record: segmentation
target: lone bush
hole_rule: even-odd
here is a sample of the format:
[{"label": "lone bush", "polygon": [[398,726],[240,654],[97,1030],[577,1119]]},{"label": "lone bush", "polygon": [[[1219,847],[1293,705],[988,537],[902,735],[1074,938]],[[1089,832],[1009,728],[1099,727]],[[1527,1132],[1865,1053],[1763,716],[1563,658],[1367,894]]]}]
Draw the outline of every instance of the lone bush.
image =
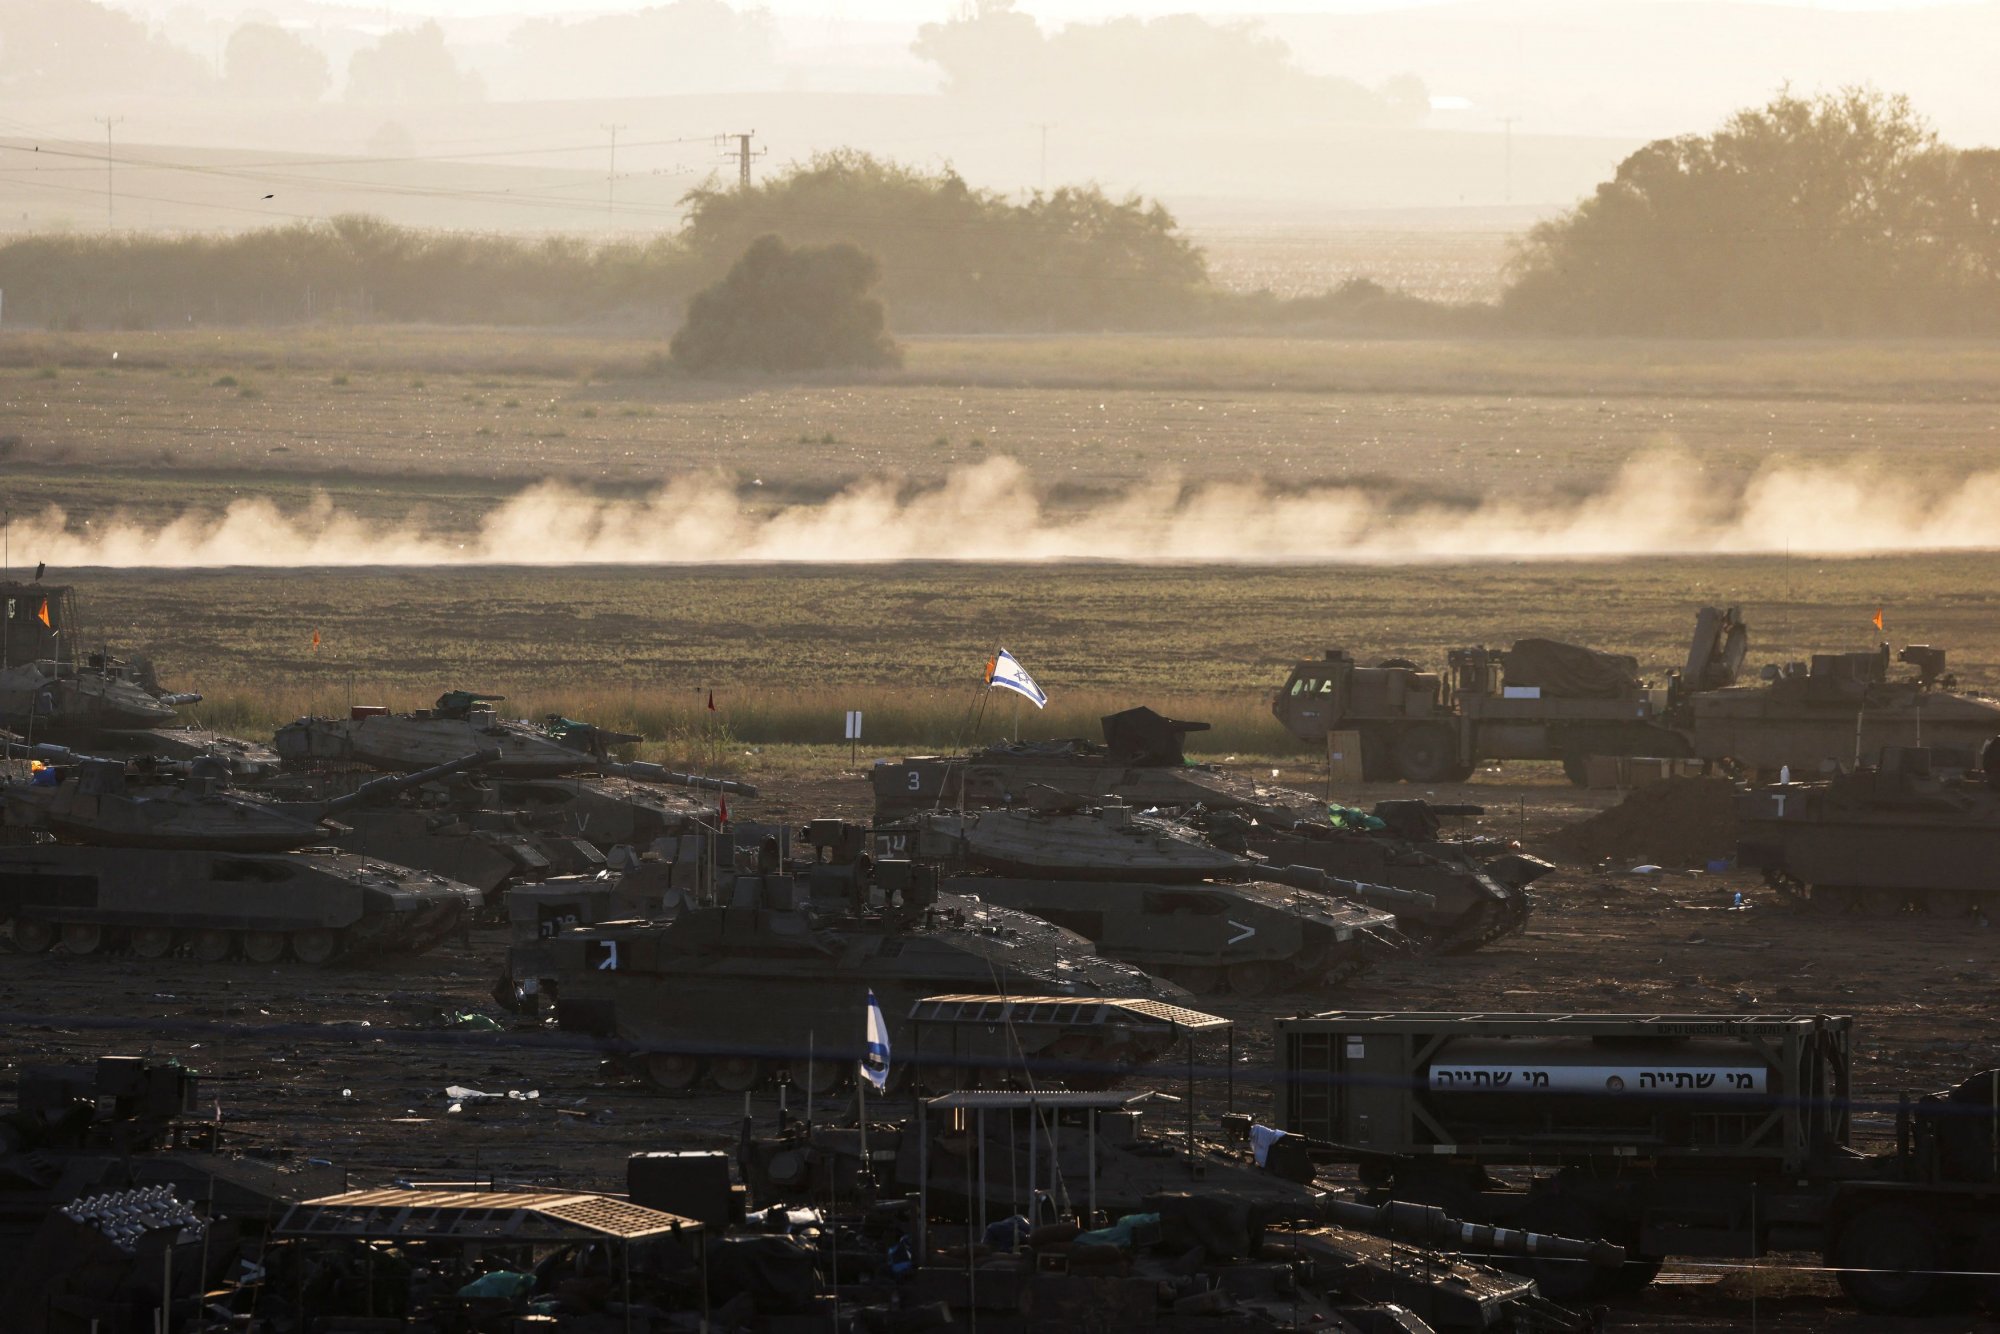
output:
[{"label": "lone bush", "polygon": [[700,374],[746,370],[793,371],[840,367],[881,367],[901,364],[901,351],[887,333],[883,303],[867,294],[881,272],[876,260],[850,243],[790,248],[774,234],[755,239],[721,281],[695,294],[684,324],[669,344],[674,361],[688,370]]}]

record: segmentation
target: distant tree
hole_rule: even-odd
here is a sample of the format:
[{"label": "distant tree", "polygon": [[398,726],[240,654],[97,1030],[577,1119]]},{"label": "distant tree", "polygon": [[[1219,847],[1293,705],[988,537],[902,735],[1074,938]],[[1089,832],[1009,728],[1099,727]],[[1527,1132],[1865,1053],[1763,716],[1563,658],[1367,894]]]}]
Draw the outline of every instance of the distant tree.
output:
[{"label": "distant tree", "polygon": [[695,294],[684,324],[670,342],[674,362],[698,374],[746,370],[793,371],[840,367],[871,367],[900,364],[900,351],[887,333],[883,303],[867,295],[880,273],[875,261],[851,243],[790,249],[776,235],[757,238],[719,283]]},{"label": "distant tree", "polygon": [[356,51],[350,59],[345,97],[352,102],[399,104],[479,101],[484,95],[483,83],[475,72],[462,71],[445,46],[443,30],[434,20],[416,27],[399,29],[384,34],[376,46]]},{"label": "distant tree", "polygon": [[532,18],[512,31],[507,41],[519,56],[509,91],[531,97],[654,96],[671,93],[708,92],[777,82],[776,35],[768,12],[760,9],[735,10],[721,0],[675,0],[667,4],[569,22],[554,18]]},{"label": "distant tree", "polygon": [[1897,330],[1940,331],[1993,324],[1999,178],[1986,158],[1946,149],[1903,98],[1850,89],[1810,100],[1783,93],[1763,107],[1736,113],[1714,134],[1653,141],[1628,157],[1595,193],[1567,215],[1533,228],[1517,251],[1503,309],[1515,323],[1557,330],[1676,334],[1832,334]]},{"label": "distant tree", "polygon": [[7,0],[0,4],[0,96],[75,95],[84,90],[171,94],[199,93],[212,89],[213,77],[202,60],[156,34],[131,15],[88,0]]},{"label": "distant tree", "polygon": [[1107,116],[1289,116],[1382,122],[1414,119],[1428,111],[1427,94],[1413,102],[1407,75],[1393,97],[1372,92],[1354,81],[1312,74],[1298,67],[1287,44],[1248,23],[1216,23],[1187,13],[1143,21],[1128,17],[1097,23],[1072,23],[1046,35],[1033,18],[1016,11],[1012,0],[971,0],[946,22],[923,25],[911,51],[945,71],[948,94],[973,99],[998,100],[1044,110],[1070,110]]},{"label": "distant tree", "polygon": [[850,241],[883,258],[883,294],[903,327],[1126,327],[1175,319],[1190,310],[1206,280],[1206,261],[1161,205],[1136,198],[1113,200],[1095,187],[1062,189],[1014,203],[990,191],[975,190],[952,171],[926,172],[850,151],[819,155],[750,189],[707,187],[690,192],[683,243],[700,267],[717,274],[758,237],[770,232],[793,244]]},{"label": "distant tree", "polygon": [[330,65],[324,53],[310,43],[271,23],[249,22],[238,27],[228,41],[224,55],[224,85],[239,96],[263,100],[313,102],[323,97],[331,84]]}]

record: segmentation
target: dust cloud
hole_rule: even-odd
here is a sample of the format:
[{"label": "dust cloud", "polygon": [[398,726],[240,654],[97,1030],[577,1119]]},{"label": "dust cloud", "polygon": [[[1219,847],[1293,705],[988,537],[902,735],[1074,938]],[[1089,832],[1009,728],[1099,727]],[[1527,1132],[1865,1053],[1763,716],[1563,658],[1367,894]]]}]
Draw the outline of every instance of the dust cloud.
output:
[{"label": "dust cloud", "polygon": [[1830,555],[1999,548],[2000,471],[1919,481],[1881,466],[1769,465],[1740,484],[1721,484],[1684,452],[1659,451],[1633,456],[1599,490],[1572,496],[1510,494],[1471,505],[1393,505],[1359,485],[1286,490],[1266,482],[1192,485],[1167,475],[1089,508],[1056,507],[1021,463],[1001,457],[953,472],[937,486],[912,488],[895,481],[859,482],[823,501],[775,506],[744,498],[719,475],[674,480],[639,498],[606,500],[551,481],[526,489],[489,513],[474,532],[444,537],[418,520],[383,525],[340,511],[326,496],[292,513],[256,498],[151,526],[124,516],[75,525],[56,507],[13,523],[12,547],[55,565],[117,567],[655,564],[743,562],[849,563],[933,560],[994,563],[1066,561],[1354,564],[1773,552]]}]

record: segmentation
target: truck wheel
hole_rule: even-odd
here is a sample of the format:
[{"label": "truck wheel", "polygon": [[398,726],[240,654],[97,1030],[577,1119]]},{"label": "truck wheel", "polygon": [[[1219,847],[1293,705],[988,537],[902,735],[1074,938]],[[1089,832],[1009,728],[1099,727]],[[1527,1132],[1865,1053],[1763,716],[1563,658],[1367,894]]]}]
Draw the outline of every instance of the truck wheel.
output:
[{"label": "truck wheel", "polygon": [[1838,1284],[1863,1310],[1877,1314],[1906,1314],[1922,1308],[1941,1288],[1942,1250],[1935,1227],[1923,1214],[1906,1206],[1884,1205],[1862,1210],[1847,1221],[1835,1238],[1828,1261],[1838,1272]]},{"label": "truck wheel", "polygon": [[1394,759],[1396,768],[1402,779],[1417,783],[1433,783],[1446,780],[1459,764],[1453,737],[1448,729],[1438,725],[1420,725],[1403,732],[1394,744]]},{"label": "truck wheel", "polygon": [[1580,788],[1588,785],[1589,778],[1588,769],[1588,757],[1581,752],[1568,752],[1562,757],[1561,764],[1565,776],[1572,785]]}]

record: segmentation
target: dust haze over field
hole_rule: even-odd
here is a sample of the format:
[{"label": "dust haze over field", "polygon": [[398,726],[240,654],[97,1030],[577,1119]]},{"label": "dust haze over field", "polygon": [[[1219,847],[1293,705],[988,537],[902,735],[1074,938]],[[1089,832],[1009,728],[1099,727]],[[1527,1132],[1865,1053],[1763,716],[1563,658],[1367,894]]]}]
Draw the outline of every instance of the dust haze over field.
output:
[{"label": "dust haze over field", "polygon": [[493,508],[470,536],[441,536],[420,522],[371,523],[339,509],[323,494],[302,511],[287,513],[265,498],[237,500],[220,515],[194,512],[154,526],[121,517],[73,528],[59,507],[14,521],[14,542],[59,565],[113,567],[656,564],[731,562],[843,563],[922,560],[997,563],[1036,561],[1364,563],[1791,552],[1833,555],[1991,549],[1999,545],[1990,518],[2000,504],[2000,469],[1956,479],[1914,481],[1870,460],[1842,467],[1769,464],[1740,485],[1718,484],[1692,456],[1670,449],[1634,455],[1602,487],[1578,496],[1492,496],[1471,504],[1390,505],[1366,488],[1349,484],[1285,491],[1265,482],[1186,484],[1170,472],[1100,504],[1068,510],[1051,505],[1023,465],[1002,457],[954,470],[940,485],[907,491],[892,480],[858,482],[823,501],[772,507],[747,499],[720,474],[677,479],[638,499],[605,499],[553,481],[530,487]]}]

